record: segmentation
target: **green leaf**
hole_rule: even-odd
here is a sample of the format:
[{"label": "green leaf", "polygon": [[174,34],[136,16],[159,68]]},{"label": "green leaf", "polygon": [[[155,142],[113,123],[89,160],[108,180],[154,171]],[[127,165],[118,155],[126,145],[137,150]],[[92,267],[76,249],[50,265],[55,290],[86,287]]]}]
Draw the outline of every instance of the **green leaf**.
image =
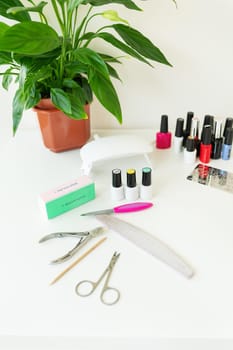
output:
[{"label": "green leaf", "polygon": [[112,66],[107,63],[106,63],[110,76],[111,76],[121,81],[121,80],[117,72]]},{"label": "green leaf", "polygon": [[71,78],[76,76],[80,74],[81,73],[87,73],[88,67],[88,66],[80,62],[71,62],[66,64],[65,67],[66,72],[68,73]]},{"label": "green leaf", "polygon": [[4,73],[4,75],[2,81],[2,85],[5,90],[8,90],[9,86],[11,83],[13,79],[12,74],[11,76],[12,68],[8,68]]},{"label": "green leaf", "polygon": [[57,34],[54,29],[47,25],[39,22],[23,22],[15,25],[6,30],[0,38],[0,51],[12,52],[21,54],[26,55],[39,55],[51,51],[60,45],[60,40]]},{"label": "green leaf", "polygon": [[103,33],[100,33],[96,36],[110,43],[115,47],[126,53],[135,58],[151,66],[151,65],[147,60],[134,50],[130,47],[116,38],[111,34],[106,32],[101,32]]},{"label": "green leaf", "polygon": [[24,94],[23,89],[19,88],[16,92],[13,99],[13,104],[12,108],[13,112],[13,134],[14,136],[16,132],[21,121],[24,109],[25,102],[24,98]]},{"label": "green leaf", "polygon": [[109,76],[108,71],[105,63],[103,59],[94,51],[88,48],[80,48],[75,51],[75,55],[78,60],[87,65],[91,67],[93,67],[97,70],[102,74],[107,77]]},{"label": "green leaf", "polygon": [[154,45],[150,40],[134,28],[121,24],[114,24],[116,25],[111,25],[126,43],[140,54],[145,57],[158,62],[161,63],[171,66],[171,65],[167,60],[163,53],[161,52],[159,48]]},{"label": "green leaf", "polygon": [[68,88],[73,89],[79,87],[78,83],[72,79],[68,78],[65,78],[63,81],[63,86]]},{"label": "green leaf", "polygon": [[40,90],[37,90],[37,84],[40,80],[41,79],[45,79],[50,76],[51,72],[51,68],[49,67],[44,67],[33,73],[31,73],[30,69],[26,69],[26,75],[25,80],[23,85],[24,93],[25,105],[25,109],[29,109],[33,107],[38,103],[41,98]]},{"label": "green leaf", "polygon": [[38,83],[45,81],[47,80],[45,79],[51,78],[52,74],[52,68],[48,66],[44,66],[39,69],[40,70],[35,71],[31,71],[31,69],[28,69],[24,84],[24,87],[29,90],[35,85]]},{"label": "green leaf", "polygon": [[105,62],[105,63],[108,62],[118,63],[121,64],[121,61],[120,61],[116,58],[110,55],[105,54],[101,53],[98,52],[98,53],[102,58]]},{"label": "green leaf", "polygon": [[79,99],[75,93],[75,91],[71,94],[69,94],[69,98],[71,102],[71,106],[72,110],[70,114],[67,114],[70,118],[79,120],[82,119],[86,119],[87,117],[87,115],[84,109],[84,105]]},{"label": "green leaf", "polygon": [[0,16],[1,16],[21,22],[29,21],[31,20],[29,15],[27,12],[17,13],[15,14],[7,13],[7,10],[12,7],[20,7],[24,5],[18,0],[0,0]]},{"label": "green leaf", "polygon": [[42,13],[43,11],[44,6],[47,5],[47,2],[41,1],[38,5],[31,7],[18,6],[12,7],[7,10],[7,14],[12,14],[14,15],[18,13],[25,12],[35,12]]},{"label": "green leaf", "polygon": [[87,103],[91,103],[93,100],[93,95],[92,90],[89,83],[88,82],[86,78],[82,77],[80,79],[80,84],[82,87],[83,91],[85,95],[85,99]]},{"label": "green leaf", "polygon": [[0,36],[4,34],[7,29],[9,29],[9,26],[6,24],[2,22],[0,22]]},{"label": "green leaf", "polygon": [[25,109],[29,109],[37,105],[38,101],[39,102],[41,98],[40,92],[36,90],[35,84],[25,84],[24,87],[24,91],[25,105]]},{"label": "green leaf", "polygon": [[0,65],[8,64],[12,62],[12,58],[10,53],[4,52],[0,52]]},{"label": "green leaf", "polygon": [[70,115],[72,112],[71,106],[71,102],[69,97],[67,93],[65,93],[62,89],[56,88],[52,88],[51,91],[51,99],[53,103],[57,108],[61,110],[66,114]]},{"label": "green leaf", "polygon": [[105,77],[97,71],[95,69],[91,69],[90,71],[89,78],[89,82],[92,89],[95,95],[99,101],[108,111],[114,115],[120,124],[122,123],[122,115],[120,103],[116,92],[110,80]]},{"label": "green leaf", "polygon": [[135,10],[141,11],[141,10],[133,1],[129,0],[84,0],[84,4],[88,4],[88,3],[92,5],[93,6],[99,6],[106,5],[110,4],[115,3],[121,4],[130,9]]}]

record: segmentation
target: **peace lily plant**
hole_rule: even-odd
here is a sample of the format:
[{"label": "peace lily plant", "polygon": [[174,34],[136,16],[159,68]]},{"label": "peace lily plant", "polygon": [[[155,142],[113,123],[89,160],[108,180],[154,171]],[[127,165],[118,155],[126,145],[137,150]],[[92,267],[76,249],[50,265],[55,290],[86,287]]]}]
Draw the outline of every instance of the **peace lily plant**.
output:
[{"label": "peace lily plant", "polygon": [[[117,12],[106,7],[101,12],[101,5],[120,4],[131,10],[142,11],[132,0],[50,0],[51,5],[54,16],[59,26],[58,32],[50,24],[44,10],[48,3],[44,1],[25,0],[23,4],[20,0],[0,0],[0,15],[8,19],[0,23],[0,62],[3,88],[8,89],[11,83],[17,83],[17,89],[13,99],[13,133],[15,134],[19,125],[24,111],[37,105],[42,98],[51,98],[54,105],[68,116],[74,119],[83,119],[87,117],[84,109],[84,105],[91,102],[94,94],[100,103],[122,124],[122,115],[120,103],[115,89],[112,83],[112,78],[120,79],[114,65],[120,63],[123,56],[130,56],[152,66],[150,60],[155,61],[166,65],[170,65],[163,53],[150,40],[137,30],[131,27],[128,21],[120,17]],[[91,48],[95,39],[101,39],[124,53],[119,58]],[[107,24],[94,31],[90,30],[91,21],[98,16],[105,18]]]}]

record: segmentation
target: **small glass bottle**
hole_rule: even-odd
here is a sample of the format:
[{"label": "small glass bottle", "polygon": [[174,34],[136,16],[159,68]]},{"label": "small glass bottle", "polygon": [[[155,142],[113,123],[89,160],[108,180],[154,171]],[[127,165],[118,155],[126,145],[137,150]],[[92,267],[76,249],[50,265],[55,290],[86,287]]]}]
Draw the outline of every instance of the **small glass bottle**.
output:
[{"label": "small glass bottle", "polygon": [[112,199],[117,201],[125,199],[124,198],[124,189],[122,183],[121,170],[117,168],[112,170],[112,178],[111,195]]},{"label": "small glass bottle", "polygon": [[136,170],[134,169],[128,169],[127,172],[127,184],[125,188],[125,196],[127,200],[132,201],[137,200],[139,195],[138,186],[137,187],[136,176]]},{"label": "small glass bottle", "polygon": [[160,131],[156,133],[156,148],[161,149],[166,149],[171,147],[171,132],[168,131],[168,116],[166,115],[162,115],[161,118]]},{"label": "small glass bottle", "polygon": [[184,150],[184,162],[187,164],[194,164],[196,160],[196,156],[195,139],[193,137],[189,136],[186,140],[186,148]]},{"label": "small glass bottle", "polygon": [[152,173],[152,169],[149,167],[145,167],[143,168],[142,169],[142,182],[140,188],[140,198],[146,200],[147,200],[151,199],[153,194],[152,191],[152,179],[151,177]]}]

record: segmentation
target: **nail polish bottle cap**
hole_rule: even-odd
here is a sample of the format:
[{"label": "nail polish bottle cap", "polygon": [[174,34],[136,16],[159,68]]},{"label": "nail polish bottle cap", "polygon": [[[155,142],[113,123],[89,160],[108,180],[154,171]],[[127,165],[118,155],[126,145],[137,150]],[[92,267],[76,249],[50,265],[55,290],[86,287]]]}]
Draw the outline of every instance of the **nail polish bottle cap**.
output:
[{"label": "nail polish bottle cap", "polygon": [[227,128],[226,130],[226,134],[224,144],[228,145],[232,145],[233,139],[233,128]]},{"label": "nail polish bottle cap", "polygon": [[186,150],[189,152],[193,152],[195,149],[195,142],[194,138],[189,136],[186,141]]},{"label": "nail polish bottle cap", "polygon": [[136,187],[136,170],[134,169],[128,169],[127,172],[127,186],[130,187]]},{"label": "nail polish bottle cap", "polygon": [[214,122],[214,117],[210,115],[205,115],[203,125],[211,125],[213,128]]},{"label": "nail polish bottle cap", "polygon": [[227,128],[231,128],[233,125],[233,118],[226,118],[224,129],[223,134],[224,137],[226,137],[226,132]]},{"label": "nail polish bottle cap", "polygon": [[184,125],[184,119],[182,118],[177,118],[176,124],[175,135],[177,137],[183,137],[184,131],[183,129]]},{"label": "nail polish bottle cap", "polygon": [[151,184],[151,168],[149,167],[144,167],[142,170],[142,185],[146,186],[150,186]]},{"label": "nail polish bottle cap", "polygon": [[186,125],[185,132],[188,136],[190,134],[192,119],[194,117],[194,113],[192,112],[188,112],[187,114],[186,121]]},{"label": "nail polish bottle cap", "polygon": [[115,168],[117,169],[113,169],[112,172],[112,186],[115,187],[120,187],[122,186],[121,171],[122,170]]},{"label": "nail polish bottle cap", "polygon": [[208,145],[211,144],[212,132],[211,126],[210,125],[206,125],[203,127],[202,142],[204,145]]},{"label": "nail polish bottle cap", "polygon": [[166,115],[162,115],[161,117],[160,132],[163,133],[167,133],[168,131],[168,116]]}]

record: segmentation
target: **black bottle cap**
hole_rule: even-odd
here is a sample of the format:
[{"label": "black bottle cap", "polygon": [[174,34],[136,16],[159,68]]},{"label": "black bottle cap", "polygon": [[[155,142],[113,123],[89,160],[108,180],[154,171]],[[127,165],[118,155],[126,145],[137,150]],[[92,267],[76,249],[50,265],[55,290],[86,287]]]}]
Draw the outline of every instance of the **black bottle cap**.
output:
[{"label": "black bottle cap", "polygon": [[233,118],[226,118],[225,124],[224,127],[223,136],[226,137],[226,132],[227,128],[232,128],[233,124]]},{"label": "black bottle cap", "polygon": [[212,134],[212,130],[210,125],[204,125],[203,128],[202,138],[202,142],[204,145],[208,145],[211,144]]},{"label": "black bottle cap", "polygon": [[184,129],[184,119],[182,118],[177,118],[176,124],[175,135],[177,137],[183,137],[184,132],[183,127]]},{"label": "black bottle cap", "polygon": [[142,185],[146,186],[150,186],[151,184],[151,168],[149,167],[144,167],[142,170]]},{"label": "black bottle cap", "polygon": [[189,136],[186,140],[186,150],[189,152],[193,152],[195,149],[195,142],[194,138]]},{"label": "black bottle cap", "polygon": [[122,185],[121,170],[116,168],[117,169],[113,169],[112,172],[112,186],[118,188],[116,187],[121,187]]},{"label": "black bottle cap", "polygon": [[130,187],[136,187],[136,170],[134,169],[128,169],[127,172],[127,186]]},{"label": "black bottle cap", "polygon": [[227,128],[226,130],[226,134],[224,142],[225,145],[232,145],[233,139],[233,128]]},{"label": "black bottle cap", "polygon": [[203,125],[201,136],[201,139],[203,143],[203,135],[204,127],[206,126],[210,126],[211,128],[211,132],[214,138],[214,117],[210,115],[205,115]]},{"label": "black bottle cap", "polygon": [[190,134],[191,128],[192,118],[194,117],[194,113],[192,112],[188,112],[187,114],[186,121],[185,134],[189,136]]},{"label": "black bottle cap", "polygon": [[203,125],[211,125],[212,129],[214,125],[214,117],[210,115],[205,115]]},{"label": "black bottle cap", "polygon": [[168,131],[168,116],[166,115],[162,115],[161,117],[160,132],[165,133],[169,132]]}]

